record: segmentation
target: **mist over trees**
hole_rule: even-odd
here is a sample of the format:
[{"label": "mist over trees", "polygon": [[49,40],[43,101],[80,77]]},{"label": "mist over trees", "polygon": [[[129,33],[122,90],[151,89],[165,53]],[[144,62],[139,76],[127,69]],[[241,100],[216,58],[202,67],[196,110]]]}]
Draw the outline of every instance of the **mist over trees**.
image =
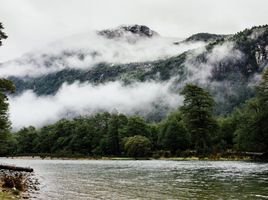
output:
[{"label": "mist over trees", "polygon": [[256,88],[257,95],[253,98],[249,99],[243,106],[235,109],[231,114],[224,116],[216,116],[212,113],[216,105],[212,97],[206,90],[196,85],[190,84],[186,85],[181,92],[184,97],[184,104],[158,123],[146,122],[141,116],[127,116],[118,112],[112,113],[105,112],[89,116],[81,117],[70,120],[63,119],[54,124],[49,125],[39,129],[32,127],[24,128],[13,134],[13,145],[9,150],[9,155],[41,155],[70,156],[119,156],[144,157],[189,156],[206,156],[224,153],[231,150],[236,152],[243,151],[268,152],[268,121],[268,108],[267,104],[268,100],[268,70],[266,70],[263,75],[261,82]]}]

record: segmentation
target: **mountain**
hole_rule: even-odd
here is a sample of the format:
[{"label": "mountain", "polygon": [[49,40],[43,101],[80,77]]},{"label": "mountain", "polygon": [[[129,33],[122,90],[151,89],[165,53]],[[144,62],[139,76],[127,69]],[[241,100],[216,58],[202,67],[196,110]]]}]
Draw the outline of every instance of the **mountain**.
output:
[{"label": "mountain", "polygon": [[123,25],[117,28],[113,29],[109,29],[98,31],[98,35],[100,35],[110,39],[119,38],[134,35],[142,37],[154,37],[159,35],[158,33],[152,30],[148,27],[144,25],[139,25],[135,24],[137,25]]},{"label": "mountain", "polygon": [[[196,34],[179,42],[176,38],[165,38],[144,25],[130,25],[106,30],[98,31],[93,35],[87,36],[81,41],[77,38],[68,39],[71,44],[65,45],[69,42],[61,41],[55,46],[35,52],[31,52],[18,59],[0,65],[0,74],[14,82],[17,88],[16,96],[27,90],[31,90],[39,96],[50,95],[55,95],[64,83],[72,84],[76,82],[98,85],[118,81],[127,86],[139,82],[147,82],[170,83],[170,91],[177,95],[185,83],[194,82],[208,89],[213,95],[217,103],[215,113],[220,114],[225,114],[244,102],[250,97],[254,95],[253,88],[261,73],[268,63],[268,25],[253,27],[232,35],[220,35],[205,33]],[[162,105],[164,110],[160,117],[168,110],[162,102],[154,107],[159,109]]]},{"label": "mountain", "polygon": [[199,41],[212,42],[214,41],[223,39],[227,37],[227,35],[209,34],[211,33],[199,33],[195,34],[186,39],[185,41]]}]

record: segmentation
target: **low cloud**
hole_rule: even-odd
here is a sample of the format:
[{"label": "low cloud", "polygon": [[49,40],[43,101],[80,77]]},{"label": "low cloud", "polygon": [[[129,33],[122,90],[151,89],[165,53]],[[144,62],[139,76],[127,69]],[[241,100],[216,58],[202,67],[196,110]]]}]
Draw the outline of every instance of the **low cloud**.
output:
[{"label": "low cloud", "polygon": [[68,68],[85,70],[89,69],[95,65],[102,62],[114,64],[122,64],[136,62],[152,61],[177,55],[188,50],[198,48],[206,44],[202,42],[186,43],[181,43],[177,45],[173,44],[179,39],[156,36],[152,38],[145,38],[132,35],[131,39],[136,42],[130,42],[128,37],[124,37],[120,39],[108,39],[93,32],[81,35],[75,35],[69,38],[53,43],[46,47],[26,54],[20,58],[0,65],[0,76],[3,77],[13,76],[20,77],[38,77],[47,74],[56,72]]},{"label": "low cloud", "polygon": [[[84,83],[76,82],[72,84],[66,84],[65,82],[55,95],[45,96],[38,96],[32,91],[26,91],[18,96],[10,97],[10,118],[15,130],[25,126],[33,125],[38,127],[55,122],[62,118],[69,118],[81,115],[89,115],[101,111],[112,111],[116,109],[119,112],[129,114],[142,113],[146,115],[154,110],[157,104],[169,109],[173,109],[182,104],[183,98],[179,95],[178,90],[183,87],[186,83],[193,82],[205,87],[207,87],[215,91],[223,87],[223,83],[209,80],[213,69],[229,62],[242,59],[243,55],[240,51],[236,49],[234,44],[228,42],[214,47],[209,53],[205,48],[199,48],[189,54],[184,64],[188,73],[185,81],[174,86],[177,77],[166,82],[149,81],[145,82],[137,82],[130,85],[125,85],[118,81],[98,85],[94,85],[88,82]],[[221,100],[222,96],[214,94],[217,100]],[[224,88],[229,87],[226,81]],[[233,93],[230,89],[229,94]],[[57,52],[57,48],[53,49]],[[110,59],[118,59],[118,57],[114,58]]]},{"label": "low cloud", "polygon": [[140,111],[143,113],[149,112],[153,110],[155,104],[160,104],[169,108],[175,108],[182,102],[182,98],[176,93],[171,91],[171,81],[162,83],[158,82],[150,82],[136,83],[125,86],[120,82],[117,81],[95,86],[89,83],[85,83],[63,84],[60,90],[54,96],[38,96],[31,91],[27,91],[19,96],[9,98],[10,104],[10,117],[14,131],[24,126],[34,125],[38,127],[55,122],[61,118],[72,117],[80,115],[88,115],[100,111],[112,111],[116,109],[119,112],[127,114],[133,114]]},{"label": "low cloud", "polygon": [[234,63],[242,59],[243,59],[244,54],[242,52],[235,48],[235,44],[231,42],[225,42],[225,43],[217,45],[210,51],[212,52],[207,52],[206,48],[205,47],[192,51],[192,53],[188,54],[187,58],[184,64],[185,65],[188,72],[187,82],[194,82],[199,84],[204,85],[212,84],[210,79],[209,81],[209,79],[212,75],[212,70],[217,70],[215,69],[223,67],[228,63]]}]

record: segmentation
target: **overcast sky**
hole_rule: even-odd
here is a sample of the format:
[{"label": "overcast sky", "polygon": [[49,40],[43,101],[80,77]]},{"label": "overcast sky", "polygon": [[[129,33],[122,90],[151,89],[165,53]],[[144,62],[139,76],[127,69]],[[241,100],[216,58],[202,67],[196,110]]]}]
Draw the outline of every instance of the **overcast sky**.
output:
[{"label": "overcast sky", "polygon": [[144,24],[155,30],[163,36],[184,37],[200,32],[223,33],[223,34],[234,33],[248,27],[255,25],[268,24],[268,0],[0,0],[0,21],[5,25],[5,31],[10,38],[4,42],[4,46],[0,48],[0,62],[21,56],[23,53],[42,46],[55,40],[79,33],[85,33],[92,30],[114,27],[123,24]]}]

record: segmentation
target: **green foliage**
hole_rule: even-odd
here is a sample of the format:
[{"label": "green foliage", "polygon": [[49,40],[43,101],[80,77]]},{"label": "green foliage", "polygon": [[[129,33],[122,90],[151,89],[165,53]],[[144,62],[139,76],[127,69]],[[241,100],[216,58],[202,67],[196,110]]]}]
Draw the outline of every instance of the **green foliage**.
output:
[{"label": "green foliage", "polygon": [[4,133],[8,131],[10,127],[10,123],[8,119],[8,108],[9,104],[8,103],[8,99],[7,94],[10,93],[14,92],[15,89],[14,86],[11,81],[3,79],[0,79],[0,139],[2,139]]},{"label": "green foliage", "polygon": [[216,121],[213,116],[213,112],[214,100],[208,92],[201,88],[195,85],[191,84],[187,84],[182,91],[181,94],[184,95],[184,103],[181,109],[182,115],[183,113],[183,118],[187,128],[191,135],[191,140],[194,147],[200,155],[201,154],[205,153],[210,149],[211,145],[211,137],[215,134],[217,127]]},{"label": "green foliage", "polygon": [[150,156],[151,152],[151,143],[149,139],[147,137],[139,135],[134,135],[136,136],[128,137],[125,141],[124,148],[128,156],[137,158],[142,157],[146,157]]},{"label": "green foliage", "polygon": [[229,117],[222,117],[218,119],[219,129],[218,133],[217,134],[214,139],[214,143],[218,144],[221,146],[217,146],[218,150],[224,151],[222,150],[232,149],[232,148],[234,144],[234,134],[236,126],[236,123],[233,117],[231,116],[227,116]]},{"label": "green foliage", "polygon": [[176,112],[171,114],[160,124],[159,144],[164,148],[164,149],[170,151],[173,155],[179,150],[185,150],[190,147],[190,136],[186,129],[181,117],[181,114]]},{"label": "green foliage", "polygon": [[17,145],[16,153],[20,153],[29,154],[35,153],[35,145],[36,139],[38,135],[37,134],[37,130],[33,127],[31,126],[27,128],[22,128],[21,130],[17,132],[16,137],[17,142],[16,147]]},{"label": "green foliage", "polygon": [[122,152],[124,149],[124,139],[137,133],[147,135],[150,139],[151,137],[156,145],[158,134],[156,127],[152,125],[148,125],[143,118],[137,116],[129,117],[129,118],[122,114],[110,114],[106,112],[104,113],[99,113],[95,115],[87,117],[81,117],[70,120],[63,119],[53,124],[36,130],[34,127],[23,128],[16,133],[15,134],[15,141],[9,143],[14,147],[9,151],[19,155],[44,154],[68,156],[71,155],[98,156],[118,156],[123,155]]},{"label": "green foliage", "polygon": [[[15,91],[15,87],[11,81],[9,80],[4,79],[0,79],[0,155],[5,155],[7,152],[9,140],[11,142],[9,134],[11,124],[8,118],[8,108],[9,104],[8,103],[8,99],[7,94],[12,93]],[[1,22],[0,23],[0,46],[2,46],[2,39],[6,39],[8,37],[7,36],[3,31],[3,26]]]},{"label": "green foliage", "polygon": [[123,135],[121,136],[126,137],[128,137],[136,135],[141,135],[146,137],[150,137],[150,132],[149,127],[143,118],[139,116],[133,116],[129,118],[128,121],[126,128],[122,133]]},{"label": "green foliage", "polygon": [[239,111],[240,112],[239,125],[236,131],[236,141],[238,150],[257,151],[264,151],[268,152],[268,69],[267,69],[263,74],[262,79],[260,83],[257,87],[257,93],[256,97],[249,100]]},{"label": "green foliage", "polygon": [[109,125],[107,139],[107,154],[110,155],[119,155],[120,153],[120,149],[119,128],[119,119],[117,115],[115,114],[114,113],[111,117],[111,119],[109,121]]},{"label": "green foliage", "polygon": [[[7,94],[15,91],[15,87],[11,81],[9,80],[4,79],[0,79],[0,154],[3,155],[7,148],[8,133],[10,128],[10,122],[8,118],[8,108],[9,104],[8,103],[8,99]],[[0,23],[0,47],[2,44],[2,39],[6,39],[7,38],[6,34],[2,31],[3,27],[2,23]]]}]

